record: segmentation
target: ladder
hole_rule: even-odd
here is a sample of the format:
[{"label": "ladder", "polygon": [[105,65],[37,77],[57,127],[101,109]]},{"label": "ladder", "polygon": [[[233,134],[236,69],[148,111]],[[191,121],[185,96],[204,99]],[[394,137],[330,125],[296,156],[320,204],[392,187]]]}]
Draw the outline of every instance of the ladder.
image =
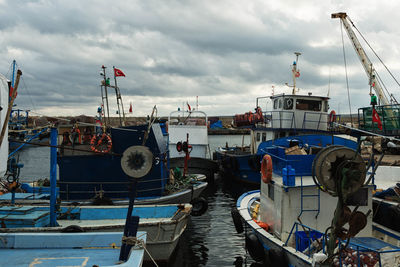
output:
[{"label": "ladder", "polygon": [[[317,192],[314,194],[305,194],[304,189],[303,182],[303,178],[301,175],[301,188],[300,186],[301,194],[301,210],[299,216],[298,214],[298,219],[300,219],[304,211],[305,212],[317,212],[315,216],[315,218],[317,218],[320,212],[320,190],[321,189],[317,188]],[[306,198],[315,198],[317,201],[317,208],[315,209],[305,209],[304,206],[304,199]]]}]

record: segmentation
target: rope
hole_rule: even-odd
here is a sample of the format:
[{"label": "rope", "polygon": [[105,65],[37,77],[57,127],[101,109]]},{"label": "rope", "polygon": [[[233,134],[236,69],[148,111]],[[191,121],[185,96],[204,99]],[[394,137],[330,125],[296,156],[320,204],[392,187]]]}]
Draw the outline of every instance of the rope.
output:
[{"label": "rope", "polygon": [[154,265],[158,267],[158,266],[156,262],[150,253],[147,249],[145,243],[143,239],[139,239],[138,237],[129,237],[123,236],[122,239],[122,243],[125,244],[133,246],[135,248],[139,249],[143,248],[149,256],[152,261],[154,264]]},{"label": "rope", "polygon": [[[364,37],[358,29],[350,19],[351,18],[348,18],[352,25],[356,30],[368,46],[377,58],[378,58],[381,63],[386,69],[391,76],[400,87],[400,84],[388,68],[377,54],[375,51]],[[389,91],[388,94],[390,95]]]},{"label": "rope", "polygon": [[342,39],[343,55],[345,68],[346,80],[347,90],[349,106],[350,115],[351,123],[352,128],[353,126],[353,122],[351,108],[350,96],[349,87],[348,76],[347,69],[347,65],[345,51],[344,41],[343,32],[343,23],[341,20],[341,35]]}]

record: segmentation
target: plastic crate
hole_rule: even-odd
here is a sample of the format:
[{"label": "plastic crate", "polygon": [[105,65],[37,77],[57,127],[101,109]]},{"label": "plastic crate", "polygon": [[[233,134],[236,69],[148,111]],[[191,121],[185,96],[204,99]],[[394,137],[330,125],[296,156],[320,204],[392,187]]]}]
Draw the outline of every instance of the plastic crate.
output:
[{"label": "plastic crate", "polygon": [[299,251],[303,251],[309,247],[310,244],[311,246],[310,239],[312,240],[311,242],[323,236],[323,234],[319,232],[315,231],[309,231],[307,236],[307,232],[303,231],[298,231],[295,233],[296,245],[296,249]]}]

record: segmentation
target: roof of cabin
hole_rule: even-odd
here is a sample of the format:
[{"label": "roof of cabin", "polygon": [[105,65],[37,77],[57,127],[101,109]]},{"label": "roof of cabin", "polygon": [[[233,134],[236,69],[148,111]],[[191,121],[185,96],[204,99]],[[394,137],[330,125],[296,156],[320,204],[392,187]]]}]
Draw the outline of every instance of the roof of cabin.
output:
[{"label": "roof of cabin", "polygon": [[299,95],[295,94],[297,95],[289,94],[280,94],[278,95],[274,95],[270,97],[271,99],[284,97],[288,97],[305,98],[318,98],[322,100],[327,100],[330,98],[326,96],[309,95]]}]

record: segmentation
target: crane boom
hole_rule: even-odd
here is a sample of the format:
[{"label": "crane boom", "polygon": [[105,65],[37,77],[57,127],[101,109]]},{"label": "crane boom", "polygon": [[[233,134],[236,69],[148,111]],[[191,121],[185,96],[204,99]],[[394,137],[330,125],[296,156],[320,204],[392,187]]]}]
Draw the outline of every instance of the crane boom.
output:
[{"label": "crane boom", "polygon": [[353,23],[347,15],[347,14],[342,12],[340,13],[335,13],[331,14],[331,18],[339,18],[342,22],[350,39],[357,54],[360,60],[369,79],[369,83],[376,93],[382,105],[389,105],[390,103],[388,99],[385,95],[381,85],[377,77],[376,71],[373,67],[372,63],[366,54],[359,41],[357,37],[351,27],[350,23],[353,24]]}]

